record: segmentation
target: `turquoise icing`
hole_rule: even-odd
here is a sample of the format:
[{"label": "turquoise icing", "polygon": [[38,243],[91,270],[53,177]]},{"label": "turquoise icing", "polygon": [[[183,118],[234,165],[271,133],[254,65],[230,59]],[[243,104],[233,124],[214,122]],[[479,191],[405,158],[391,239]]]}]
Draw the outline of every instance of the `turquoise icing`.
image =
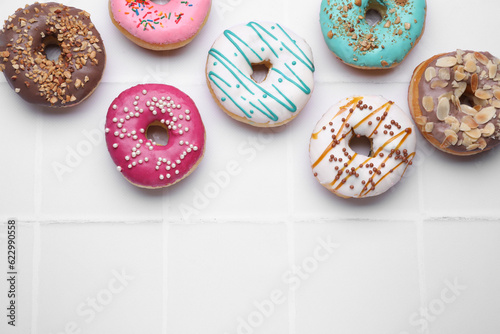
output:
[{"label": "turquoise icing", "polygon": [[[388,68],[401,62],[418,41],[424,29],[426,10],[426,0],[361,0],[361,6],[357,6],[354,0],[322,0],[320,16],[321,29],[326,43],[332,52],[346,63],[355,67]],[[367,9],[376,9],[380,12],[380,8],[388,8],[382,16],[382,20],[372,27],[364,18],[359,19],[360,16],[364,17]],[[374,41],[368,38],[369,33],[373,35]],[[390,26],[384,27],[389,20]]]},{"label": "turquoise icing", "polygon": [[[233,61],[222,52],[214,47],[209,51],[209,56],[215,58],[214,69],[208,73],[208,79],[226,96],[220,100],[226,103],[230,101],[250,120],[257,111],[271,121],[277,122],[281,119],[270,106],[270,100],[274,101],[290,112],[295,113],[298,109],[292,98],[274,84],[267,89],[254,81],[251,77],[251,70],[243,69],[238,66],[237,61]],[[315,71],[312,59],[309,58],[293,38],[278,24],[273,25],[270,31],[257,22],[250,22],[246,26],[250,27],[258,38],[267,47],[253,47],[231,30],[224,31],[224,35],[237,51],[233,53],[234,57],[241,55],[251,69],[252,63],[269,61],[269,51],[277,59],[281,59],[284,53],[291,55],[294,60],[289,64],[285,62],[286,71],[273,66],[270,71],[279,76],[279,84],[286,80],[306,95],[311,94],[312,90],[301,78],[297,72],[292,69],[299,61],[311,72]],[[231,91],[234,86],[245,90],[247,94],[236,96]],[[221,65],[230,76],[221,76],[216,69]],[[278,34],[285,38],[278,38]],[[247,97],[252,97],[251,101]]]}]

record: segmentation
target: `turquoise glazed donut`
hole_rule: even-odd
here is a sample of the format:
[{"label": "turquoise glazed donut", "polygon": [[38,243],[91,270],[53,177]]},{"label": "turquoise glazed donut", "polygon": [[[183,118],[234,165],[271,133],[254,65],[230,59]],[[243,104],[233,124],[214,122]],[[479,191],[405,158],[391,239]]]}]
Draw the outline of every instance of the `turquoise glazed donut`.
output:
[{"label": "turquoise glazed donut", "polygon": [[[358,68],[367,69],[385,69],[393,67],[400,63],[418,42],[423,33],[426,14],[426,0],[322,0],[320,16],[321,29],[326,43],[332,52],[342,61],[348,65]],[[366,19],[366,13],[374,10],[380,14],[381,20],[372,26]]]}]

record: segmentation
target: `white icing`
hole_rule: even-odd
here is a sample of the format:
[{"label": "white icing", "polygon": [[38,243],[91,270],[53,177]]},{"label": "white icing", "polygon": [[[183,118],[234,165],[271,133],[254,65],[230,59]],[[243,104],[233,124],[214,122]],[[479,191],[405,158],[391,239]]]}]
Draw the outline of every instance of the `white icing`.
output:
[{"label": "white icing", "polygon": [[[303,39],[276,23],[256,22],[251,22],[245,25],[240,25],[227,30],[216,40],[209,53],[206,70],[207,74],[207,80],[217,100],[227,112],[239,119],[243,119],[254,125],[267,126],[280,125],[294,118],[306,105],[311,95],[314,85],[313,71],[314,73],[313,57],[311,49]],[[272,66],[265,80],[257,84],[252,78],[253,70],[251,64],[268,63]]]},{"label": "white icing", "polygon": [[[330,108],[317,124],[310,141],[310,159],[313,172],[320,183],[326,188],[340,196],[357,198],[375,196],[383,193],[399,181],[414,157],[415,153],[416,137],[413,124],[407,115],[396,105],[379,96],[349,97]],[[372,142],[372,152],[377,152],[376,156],[364,156],[356,153],[349,147],[349,142],[353,135],[353,130],[356,135],[368,137]],[[371,110],[367,108],[362,110],[357,107],[358,101],[363,101],[363,105],[372,106]],[[353,167],[355,175],[348,175],[346,170],[352,171]],[[400,151],[401,158],[396,158],[397,154],[396,150]],[[337,181],[336,178],[340,170],[342,173]],[[373,167],[366,167],[367,164],[373,164]],[[338,142],[334,145],[334,140],[333,135]],[[380,175],[373,169],[379,170]],[[375,189],[371,189],[375,183]],[[350,112],[351,107],[354,111]],[[387,115],[383,117],[386,111]]]}]

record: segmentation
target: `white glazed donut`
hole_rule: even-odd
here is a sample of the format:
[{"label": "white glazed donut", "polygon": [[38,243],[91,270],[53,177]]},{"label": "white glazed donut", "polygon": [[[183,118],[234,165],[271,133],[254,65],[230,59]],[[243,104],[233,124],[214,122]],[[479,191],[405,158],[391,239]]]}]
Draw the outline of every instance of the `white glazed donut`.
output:
[{"label": "white glazed donut", "polygon": [[[225,31],[215,42],[209,52],[206,68],[206,75],[208,86],[214,98],[220,107],[230,116],[245,123],[260,127],[275,127],[291,121],[304,107],[307,103],[313,90],[314,82],[313,74],[314,70],[313,58],[311,49],[303,39],[276,23],[256,22],[252,22],[237,26]],[[270,70],[265,80],[259,84],[252,78],[253,70],[252,65],[265,64]]]},{"label": "white glazed donut", "polygon": [[[340,197],[349,198],[361,198],[379,195],[386,191],[400,180],[415,156],[416,137],[413,124],[408,116],[398,107],[392,101],[388,101],[380,96],[357,96],[345,99],[330,108],[317,124],[310,141],[310,159],[314,175],[323,186]],[[355,136],[368,137],[372,144],[370,156],[364,156],[353,151],[348,143]]]}]

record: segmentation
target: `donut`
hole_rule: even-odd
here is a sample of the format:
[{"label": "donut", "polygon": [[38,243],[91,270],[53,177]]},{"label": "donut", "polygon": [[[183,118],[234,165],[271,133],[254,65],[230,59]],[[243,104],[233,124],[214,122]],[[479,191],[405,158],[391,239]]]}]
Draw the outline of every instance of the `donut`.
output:
[{"label": "donut", "polygon": [[[282,125],[294,119],[305,106],[310,98],[314,87],[314,81],[313,74],[315,70],[311,48],[303,39],[277,23],[257,22],[250,22],[224,31],[216,40],[209,52],[206,67],[206,78],[209,89],[214,99],[222,110],[236,120],[258,127],[274,127]],[[265,79],[261,83],[257,83],[252,77],[254,71],[252,66],[264,64],[269,70]]]},{"label": "donut", "polygon": [[[195,104],[190,97],[175,87],[161,84],[146,84],[136,86],[123,91],[111,104],[107,114],[105,126],[105,136],[108,150],[114,163],[126,179],[136,186],[146,188],[158,188],[170,186],[182,180],[194,171],[203,157],[205,145],[205,129],[201,117]],[[161,145],[148,138],[148,131],[153,126],[159,126],[168,132],[168,141],[167,145]]]},{"label": "donut", "polygon": [[[423,34],[426,15],[426,0],[323,0],[321,5],[320,22],[324,39],[328,47],[342,62],[353,67],[363,69],[386,69],[394,67],[401,63],[418,42]],[[377,12],[382,19],[372,26],[367,19],[367,13],[373,11]]]},{"label": "donut", "polygon": [[[362,198],[380,195],[388,190],[400,180],[415,156],[416,137],[411,119],[396,105],[380,96],[355,96],[343,100],[333,106],[325,113],[316,126],[310,140],[310,160],[314,175],[321,185],[340,197],[347,198]],[[350,146],[350,141],[356,137],[365,137],[371,142],[371,151],[369,155],[358,154]]]},{"label": "donut", "polygon": [[170,50],[179,48],[186,45],[192,41],[204,26],[208,18],[211,7],[211,0],[197,0],[191,1],[171,0],[164,4],[158,4],[150,0],[109,0],[109,8],[110,16],[115,26],[130,40],[141,47],[152,50]]},{"label": "donut", "polygon": [[[52,107],[67,107],[77,105],[91,95],[101,81],[106,61],[105,49],[99,33],[90,19],[90,14],[82,10],[56,3],[37,3],[18,10],[6,20],[0,35],[0,69],[4,74],[9,84],[21,98],[33,104]],[[58,45],[62,52],[57,60],[49,60],[44,52],[48,45]]]},{"label": "donut", "polygon": [[420,132],[433,146],[442,151],[454,155],[464,156],[473,155],[490,149],[500,144],[500,60],[496,58],[487,52],[481,52],[457,50],[453,52],[438,54],[423,62],[415,69],[410,83],[408,98],[411,113]]}]

